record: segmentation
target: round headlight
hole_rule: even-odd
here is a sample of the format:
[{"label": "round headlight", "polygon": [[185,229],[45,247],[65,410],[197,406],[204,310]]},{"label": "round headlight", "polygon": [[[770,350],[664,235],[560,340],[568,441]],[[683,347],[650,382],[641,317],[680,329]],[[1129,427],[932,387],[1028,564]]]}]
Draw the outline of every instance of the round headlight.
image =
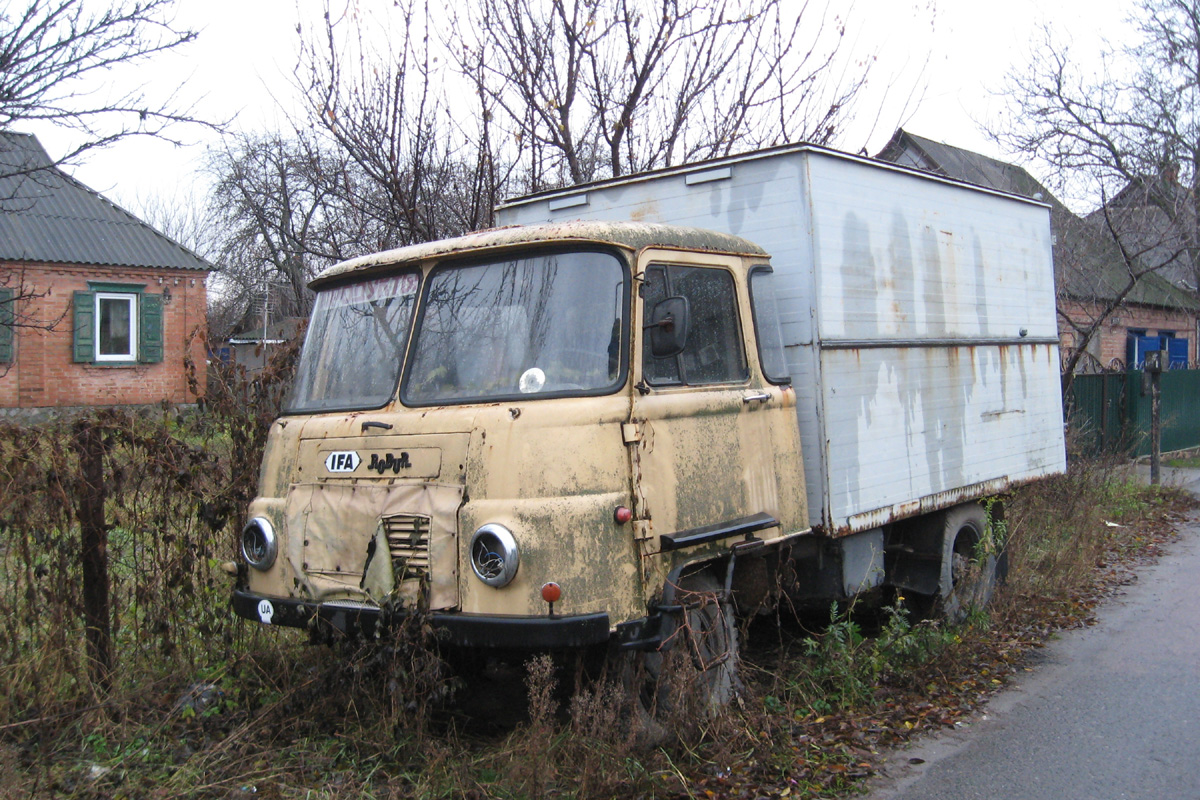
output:
[{"label": "round headlight", "polygon": [[252,567],[261,571],[267,570],[273,563],[277,555],[278,547],[278,542],[273,526],[269,520],[263,517],[255,517],[249,521],[243,529],[241,539],[242,553],[247,563]]},{"label": "round headlight", "polygon": [[519,556],[517,544],[511,532],[502,525],[489,523],[482,526],[474,533],[470,546],[470,557],[473,570],[479,579],[489,586],[500,588],[511,582],[517,573],[519,564]]}]

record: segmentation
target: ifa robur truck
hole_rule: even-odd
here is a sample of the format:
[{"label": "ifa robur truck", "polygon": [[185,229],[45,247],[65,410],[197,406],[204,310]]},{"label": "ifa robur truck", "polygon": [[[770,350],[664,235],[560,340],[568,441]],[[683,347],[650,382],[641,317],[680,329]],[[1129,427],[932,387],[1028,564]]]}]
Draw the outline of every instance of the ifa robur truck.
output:
[{"label": "ifa robur truck", "polygon": [[327,269],[312,284],[316,297],[289,405],[270,430],[257,496],[248,510],[233,608],[242,617],[264,623],[372,635],[401,616],[420,612],[450,645],[478,649],[583,649],[653,653],[706,630],[693,660],[703,671],[735,663],[736,635],[729,621],[785,602],[812,606],[887,588],[954,612],[987,595],[997,556],[982,501],[1065,468],[1049,208],[1037,202],[814,146],[794,145],[520,198],[499,208],[500,228],[357,258]]}]

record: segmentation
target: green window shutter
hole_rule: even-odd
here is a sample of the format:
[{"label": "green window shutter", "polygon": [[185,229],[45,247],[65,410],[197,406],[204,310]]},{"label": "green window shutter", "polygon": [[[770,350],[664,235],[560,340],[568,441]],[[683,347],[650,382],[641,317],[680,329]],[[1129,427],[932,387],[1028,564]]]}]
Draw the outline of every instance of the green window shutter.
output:
[{"label": "green window shutter", "polygon": [[92,363],[95,358],[95,301],[93,292],[85,291],[75,291],[74,296],[74,333],[73,362]]},{"label": "green window shutter", "polygon": [[10,363],[13,358],[14,324],[15,320],[14,295],[13,289],[0,288],[0,363]]},{"label": "green window shutter", "polygon": [[160,363],[163,359],[163,309],[162,296],[158,294],[144,294],[140,296],[139,321],[138,360],[144,363]]}]

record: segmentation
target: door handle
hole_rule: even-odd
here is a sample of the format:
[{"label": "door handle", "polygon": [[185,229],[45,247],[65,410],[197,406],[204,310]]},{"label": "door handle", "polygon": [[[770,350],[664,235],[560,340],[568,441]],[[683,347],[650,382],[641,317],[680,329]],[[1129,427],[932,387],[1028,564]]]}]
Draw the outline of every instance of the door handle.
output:
[{"label": "door handle", "polygon": [[765,392],[750,394],[743,397],[743,403],[748,404],[755,402],[767,403],[770,399],[770,394]]}]

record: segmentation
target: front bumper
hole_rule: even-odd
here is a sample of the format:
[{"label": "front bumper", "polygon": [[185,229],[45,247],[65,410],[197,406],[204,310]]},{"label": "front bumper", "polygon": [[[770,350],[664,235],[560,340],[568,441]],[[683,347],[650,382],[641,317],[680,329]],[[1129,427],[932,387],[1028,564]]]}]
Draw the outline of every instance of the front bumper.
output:
[{"label": "front bumper", "polygon": [[[609,617],[606,612],[563,616],[523,616],[468,614],[456,612],[430,612],[429,619],[442,642],[460,647],[503,649],[564,649],[581,648],[606,642],[610,636]],[[323,623],[347,635],[372,636],[388,627],[396,612],[385,613],[376,606],[348,601],[317,603],[297,599],[266,597],[236,588],[231,599],[232,610],[239,616],[255,622],[301,628]]]}]

